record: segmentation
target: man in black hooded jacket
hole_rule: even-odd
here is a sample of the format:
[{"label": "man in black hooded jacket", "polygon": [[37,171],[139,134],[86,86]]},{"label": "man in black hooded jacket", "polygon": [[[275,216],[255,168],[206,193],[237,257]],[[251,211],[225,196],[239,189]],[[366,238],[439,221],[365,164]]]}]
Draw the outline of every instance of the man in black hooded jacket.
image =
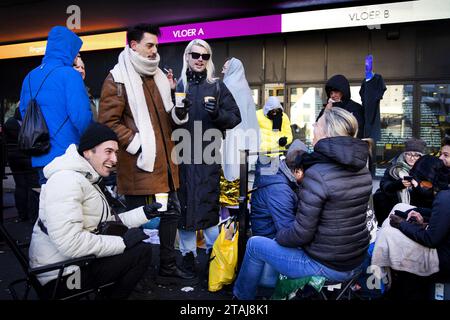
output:
[{"label": "man in black hooded jacket", "polygon": [[357,138],[364,138],[364,124],[365,126],[364,110],[362,106],[351,99],[350,85],[349,82],[345,76],[339,74],[333,76],[328,80],[326,84],[325,89],[327,96],[327,104],[325,104],[323,109],[320,112],[316,120],[317,121],[322,115],[325,109],[329,109],[333,107],[339,107],[344,109],[348,111],[354,115],[357,120],[358,124],[358,129]]}]

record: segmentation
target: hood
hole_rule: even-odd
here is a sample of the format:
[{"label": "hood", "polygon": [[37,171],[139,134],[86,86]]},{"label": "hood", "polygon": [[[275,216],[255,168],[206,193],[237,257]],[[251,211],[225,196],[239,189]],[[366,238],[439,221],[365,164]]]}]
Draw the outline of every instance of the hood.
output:
[{"label": "hood", "polygon": [[280,108],[280,109],[284,111],[284,110],[278,98],[274,96],[270,96],[266,102],[263,108],[264,115],[267,116],[267,115],[269,112],[269,111]]},{"label": "hood", "polygon": [[74,60],[80,49],[82,45],[82,41],[77,35],[67,28],[60,26],[56,26],[51,29],[48,36],[47,44],[44,58],[43,59],[43,63],[56,60],[61,61],[64,65],[68,66],[72,66]]},{"label": "hood", "polygon": [[48,179],[54,174],[60,171],[64,170],[68,170],[72,171],[79,172],[85,176],[91,183],[95,183],[99,181],[100,177],[99,175],[84,157],[80,156],[77,150],[77,146],[75,144],[71,144],[63,155],[57,157],[46,166],[44,168],[44,176]]},{"label": "hood", "polygon": [[351,97],[350,86],[349,82],[345,76],[338,74],[339,75],[335,75],[328,80],[325,87],[325,90],[328,98],[330,97],[330,93],[332,89],[336,89],[344,94],[343,95],[342,101],[346,101],[350,100]]},{"label": "hood", "polygon": [[242,62],[238,59],[234,58],[230,58],[228,66],[228,69],[224,75],[223,81],[227,86],[228,88],[229,84],[231,84],[235,82],[247,81],[245,74],[244,68]]},{"label": "hood", "polygon": [[314,148],[313,157],[316,152],[321,159],[326,158],[330,162],[337,163],[353,171],[358,171],[366,167],[369,154],[369,148],[367,143],[359,139],[347,136],[341,136],[337,137],[325,138],[318,141]]},{"label": "hood", "polygon": [[279,162],[278,168],[274,174],[259,174],[257,180],[257,187],[260,188],[270,185],[280,183],[286,184],[286,179],[292,187],[298,186],[297,182],[296,182],[295,178],[290,170],[287,166],[284,159]]}]

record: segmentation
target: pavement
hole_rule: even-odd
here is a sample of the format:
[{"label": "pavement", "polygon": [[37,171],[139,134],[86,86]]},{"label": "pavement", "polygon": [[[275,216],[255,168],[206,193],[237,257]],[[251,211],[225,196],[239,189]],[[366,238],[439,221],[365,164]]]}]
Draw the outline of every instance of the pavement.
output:
[{"label": "pavement", "polygon": [[[209,257],[206,253],[205,249],[199,248],[197,259],[197,268],[199,275],[199,283],[194,286],[165,286],[157,285],[154,281],[150,281],[149,289],[147,293],[132,297],[141,300],[230,300],[232,296],[231,286],[226,286],[221,290],[217,292],[209,292],[207,282],[207,264]],[[11,176],[7,174],[7,179],[3,180],[4,193],[3,194],[3,209],[4,225],[13,237],[20,242],[30,242],[31,236],[33,226],[31,222],[27,221],[17,222],[17,213],[14,202],[14,182]],[[0,300],[11,300],[12,298],[7,288],[10,282],[25,276],[19,263],[9,248],[0,239]],[[153,252],[151,265],[148,271],[148,275],[150,279],[155,279],[159,265],[159,245],[152,245]],[[177,249],[177,262],[181,266],[181,254]],[[32,290],[28,299],[37,299],[35,294]],[[379,181],[374,180],[374,192],[378,187]],[[270,296],[271,292],[263,292],[261,297]],[[24,293],[24,288],[17,288],[19,293]]]}]

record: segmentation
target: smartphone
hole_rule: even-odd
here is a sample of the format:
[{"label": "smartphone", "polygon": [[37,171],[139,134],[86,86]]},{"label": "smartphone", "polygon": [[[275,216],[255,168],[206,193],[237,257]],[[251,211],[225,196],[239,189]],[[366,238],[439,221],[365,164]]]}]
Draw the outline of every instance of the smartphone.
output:
[{"label": "smartphone", "polygon": [[408,215],[408,214],[409,213],[398,210],[395,210],[394,213],[396,215],[404,219],[406,219]]},{"label": "smartphone", "polygon": [[410,181],[414,180],[413,179],[413,177],[411,176],[405,176],[404,175],[403,180]]}]

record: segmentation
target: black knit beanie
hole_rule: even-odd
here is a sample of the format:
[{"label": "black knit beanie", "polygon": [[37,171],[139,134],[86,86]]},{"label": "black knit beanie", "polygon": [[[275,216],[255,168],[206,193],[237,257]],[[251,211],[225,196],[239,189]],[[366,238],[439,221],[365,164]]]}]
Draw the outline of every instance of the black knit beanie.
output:
[{"label": "black knit beanie", "polygon": [[105,125],[98,123],[94,122],[89,126],[80,138],[80,142],[78,148],[79,155],[83,155],[83,151],[91,149],[100,144],[106,141],[114,140],[118,142],[118,138],[115,132],[111,129]]}]

